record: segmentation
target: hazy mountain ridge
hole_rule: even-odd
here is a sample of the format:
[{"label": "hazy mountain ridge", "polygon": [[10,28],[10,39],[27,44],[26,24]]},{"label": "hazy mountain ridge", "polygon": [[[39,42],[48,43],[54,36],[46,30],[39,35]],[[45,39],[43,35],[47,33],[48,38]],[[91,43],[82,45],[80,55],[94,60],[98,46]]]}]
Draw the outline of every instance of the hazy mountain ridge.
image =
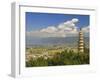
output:
[{"label": "hazy mountain ridge", "polygon": [[[65,44],[72,46],[74,46],[78,44],[78,39],[80,38],[76,37],[62,37],[64,38],[58,37],[49,37],[47,38],[27,38],[26,41],[26,47],[30,47],[38,45],[42,46],[43,45],[67,45]],[[84,40],[85,44],[89,46],[89,37],[84,37]]]}]

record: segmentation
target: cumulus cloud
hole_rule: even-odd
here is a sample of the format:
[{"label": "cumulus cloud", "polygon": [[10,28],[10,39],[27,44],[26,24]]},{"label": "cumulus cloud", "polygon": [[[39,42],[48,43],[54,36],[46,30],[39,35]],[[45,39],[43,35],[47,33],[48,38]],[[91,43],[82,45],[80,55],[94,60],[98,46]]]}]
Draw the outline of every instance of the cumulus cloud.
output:
[{"label": "cumulus cloud", "polygon": [[72,21],[73,23],[77,23],[79,20],[77,18],[73,18]]},{"label": "cumulus cloud", "polygon": [[56,27],[54,26],[50,26],[46,28],[40,30],[40,32],[54,33],[57,32],[67,32],[76,31],[77,29],[75,25],[78,21],[78,19],[74,18],[74,19],[61,23]]},{"label": "cumulus cloud", "polygon": [[77,18],[73,18],[73,19],[65,22],[59,25],[58,24],[58,29],[60,29],[61,31],[65,31],[68,32],[66,31],[70,32],[77,31],[77,28],[75,24],[79,21]]},{"label": "cumulus cloud", "polygon": [[89,32],[89,27],[87,26],[88,27],[83,27],[82,30],[84,32]]},{"label": "cumulus cloud", "polygon": [[43,32],[52,33],[57,31],[57,28],[53,26],[50,26],[44,29],[41,29],[40,32]]},{"label": "cumulus cloud", "polygon": [[[27,36],[35,37],[63,37],[72,36],[76,36],[78,33],[76,24],[79,20],[76,18],[71,19],[73,20],[69,20],[59,24],[58,26],[49,26],[40,30],[37,31],[27,32]],[[89,28],[88,27],[84,27],[82,30],[85,32],[88,32],[89,30]],[[41,35],[42,35],[43,36],[41,36]]]}]

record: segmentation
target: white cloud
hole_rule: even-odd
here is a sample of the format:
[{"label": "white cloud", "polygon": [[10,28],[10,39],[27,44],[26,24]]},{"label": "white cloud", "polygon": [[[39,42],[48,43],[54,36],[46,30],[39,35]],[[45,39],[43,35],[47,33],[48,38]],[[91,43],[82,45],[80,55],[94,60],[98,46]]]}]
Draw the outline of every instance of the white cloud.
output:
[{"label": "white cloud", "polygon": [[57,28],[54,26],[50,26],[44,29],[40,30],[40,32],[43,32],[52,33],[57,31]]},{"label": "white cloud", "polygon": [[78,23],[78,19],[74,18],[74,19],[61,23],[56,27],[54,26],[50,26],[46,28],[40,30],[40,32],[50,33],[54,34],[55,33],[59,34],[57,33],[63,33],[65,35],[64,33],[70,33],[71,32],[72,34],[73,30],[75,33],[77,30],[76,26],[75,25],[77,21]]},{"label": "white cloud", "polygon": [[72,21],[73,23],[77,23],[79,20],[77,18],[73,18]]},{"label": "white cloud", "polygon": [[77,28],[75,24],[79,21],[78,19],[74,18],[73,19],[65,22],[59,25],[58,24],[58,29],[68,31],[77,31]]},{"label": "white cloud", "polygon": [[89,27],[87,26],[88,27],[83,27],[82,30],[84,32],[89,32]]},{"label": "white cloud", "polygon": [[[41,29],[41,30],[29,32],[27,32],[27,36],[36,37],[65,37],[69,36],[67,37],[72,36],[76,36],[78,33],[77,29],[76,24],[79,20],[76,18],[71,19],[73,20],[69,20],[59,24],[58,26],[50,26],[46,28]],[[89,30],[89,28],[88,27],[85,27],[82,29],[84,32],[88,32]]]}]

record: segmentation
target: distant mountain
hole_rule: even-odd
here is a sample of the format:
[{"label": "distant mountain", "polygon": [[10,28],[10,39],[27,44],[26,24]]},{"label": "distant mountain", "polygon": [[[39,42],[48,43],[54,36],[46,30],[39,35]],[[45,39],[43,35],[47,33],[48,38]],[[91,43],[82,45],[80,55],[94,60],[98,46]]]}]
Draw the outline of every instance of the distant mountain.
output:
[{"label": "distant mountain", "polygon": [[[46,38],[26,38],[26,47],[30,47],[38,45],[42,46],[43,45],[63,45],[72,46],[76,46],[78,43],[78,39],[80,38],[76,37],[50,37]],[[89,37],[84,37],[85,44],[88,46],[89,46]]]}]

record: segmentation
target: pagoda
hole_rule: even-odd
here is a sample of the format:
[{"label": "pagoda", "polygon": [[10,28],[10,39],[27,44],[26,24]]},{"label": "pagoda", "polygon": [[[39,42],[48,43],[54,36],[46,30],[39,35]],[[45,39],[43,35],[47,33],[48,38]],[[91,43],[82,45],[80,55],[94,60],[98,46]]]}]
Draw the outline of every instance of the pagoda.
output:
[{"label": "pagoda", "polygon": [[78,52],[80,53],[84,53],[84,38],[83,33],[81,27],[79,31],[79,35],[78,48]]}]

